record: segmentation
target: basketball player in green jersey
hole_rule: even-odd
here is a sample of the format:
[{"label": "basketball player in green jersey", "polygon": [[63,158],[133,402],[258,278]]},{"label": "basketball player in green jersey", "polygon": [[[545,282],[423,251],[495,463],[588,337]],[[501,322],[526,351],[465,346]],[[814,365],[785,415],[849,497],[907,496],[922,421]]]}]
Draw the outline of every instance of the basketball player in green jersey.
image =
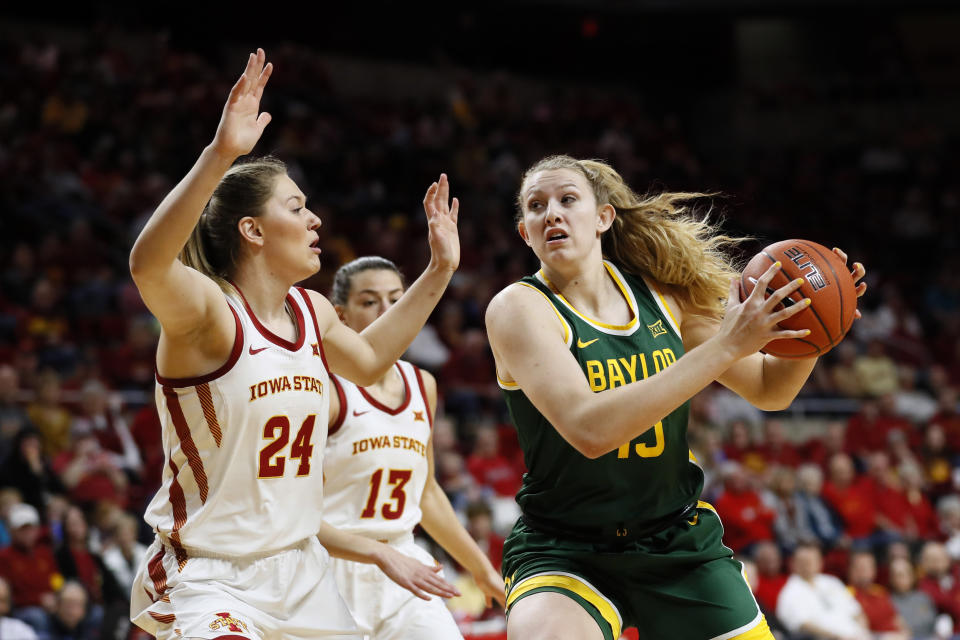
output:
[{"label": "basketball player in green jersey", "polygon": [[[740,303],[736,273],[722,251],[735,241],[685,214],[681,202],[698,194],[666,193],[642,200],[604,163],[557,156],[542,160],[526,172],[519,195],[518,232],[541,261],[541,271],[502,290],[490,303],[485,319],[498,373],[529,469],[517,498],[523,514],[505,543],[503,563],[508,607],[508,637],[527,640],[563,638],[616,640],[624,626],[637,626],[643,640],[773,639],[737,561],[722,543],[722,525],[711,505],[698,501],[704,477],[686,443],[688,399],[716,379],[764,411],[787,408],[811,372],[816,360],[783,360],[758,352],[770,339],[803,337],[804,331],[781,330],[776,324],[808,306],[809,301],[778,309],[778,303],[800,286],[796,281],[762,297],[780,264],[775,264],[760,278],[752,296]],[[865,272],[858,263],[852,272],[858,281]]]}]

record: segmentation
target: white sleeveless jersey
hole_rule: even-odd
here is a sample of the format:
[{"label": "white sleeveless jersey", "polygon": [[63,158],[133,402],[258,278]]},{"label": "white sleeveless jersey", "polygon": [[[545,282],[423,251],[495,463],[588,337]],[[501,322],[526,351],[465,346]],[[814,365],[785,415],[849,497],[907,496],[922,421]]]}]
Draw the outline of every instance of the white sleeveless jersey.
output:
[{"label": "white sleeveless jersey", "polygon": [[388,408],[375,399],[363,388],[336,375],[331,376],[340,401],[340,415],[330,428],[324,460],[325,496],[324,519],[338,528],[377,539],[392,539],[412,531],[422,517],[420,502],[428,476],[427,447],[432,434],[432,418],[427,401],[420,371],[411,363],[400,361],[395,365],[404,382],[404,401],[395,409]]},{"label": "white sleeveless jersey", "polygon": [[297,325],[297,342],[290,342],[272,333],[259,322],[244,299],[226,296],[236,322],[236,338],[229,360],[217,371],[195,379],[168,379],[157,375],[156,400],[161,421],[165,460],[162,486],[147,508],[145,519],[173,549],[182,567],[191,552],[231,556],[269,553],[292,545],[318,532],[322,521],[323,487],[323,453],[326,437],[331,387],[315,312],[305,289],[292,288],[285,298]]}]

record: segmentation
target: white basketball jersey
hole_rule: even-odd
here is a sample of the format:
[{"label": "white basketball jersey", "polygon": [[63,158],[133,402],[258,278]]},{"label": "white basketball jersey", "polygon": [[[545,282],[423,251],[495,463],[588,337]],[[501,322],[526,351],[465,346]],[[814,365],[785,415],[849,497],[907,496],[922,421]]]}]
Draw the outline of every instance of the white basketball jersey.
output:
[{"label": "white basketball jersey", "polygon": [[412,531],[422,517],[420,502],[428,476],[427,448],[432,432],[432,418],[426,398],[420,371],[411,363],[400,361],[395,365],[404,383],[404,401],[394,410],[381,404],[364,389],[338,376],[332,376],[340,402],[340,417],[330,428],[325,455],[325,497],[324,520],[344,530],[378,539],[390,539]]},{"label": "white basketball jersey", "polygon": [[190,550],[228,556],[267,553],[280,550],[317,533],[321,525],[323,497],[323,456],[329,409],[329,377],[315,313],[306,291],[293,287],[285,298],[297,325],[296,343],[288,341],[270,332],[259,322],[244,299],[226,296],[236,322],[236,339],[229,359],[220,369],[208,375],[191,379],[168,379],[157,375],[156,400],[162,425],[165,464],[162,486],[146,510],[145,519],[174,549],[182,567]]}]

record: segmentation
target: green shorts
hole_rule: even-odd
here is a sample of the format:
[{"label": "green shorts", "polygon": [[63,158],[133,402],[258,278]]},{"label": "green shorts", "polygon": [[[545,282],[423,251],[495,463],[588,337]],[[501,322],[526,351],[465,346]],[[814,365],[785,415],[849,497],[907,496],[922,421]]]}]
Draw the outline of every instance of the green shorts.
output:
[{"label": "green shorts", "polygon": [[692,518],[669,525],[661,531],[625,545],[601,544],[567,539],[538,531],[519,520],[505,542],[502,565],[507,589],[507,614],[516,602],[529,595],[541,592],[559,592],[581,605],[598,623],[606,640],[616,640],[625,626],[637,626],[642,640],[669,638],[679,640],[750,640],[773,639],[743,573],[742,565],[732,557],[732,551],[722,544],[722,524],[713,507],[700,501]]}]

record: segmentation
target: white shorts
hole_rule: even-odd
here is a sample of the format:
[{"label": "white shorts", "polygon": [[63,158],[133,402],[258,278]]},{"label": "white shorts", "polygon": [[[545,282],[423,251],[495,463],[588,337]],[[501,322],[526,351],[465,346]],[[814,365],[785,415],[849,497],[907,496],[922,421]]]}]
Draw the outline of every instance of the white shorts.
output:
[{"label": "white shorts", "polygon": [[[375,565],[359,563],[333,558],[331,563],[338,587],[362,633],[371,640],[464,640],[443,598],[433,595],[429,601],[424,601],[391,580]],[[414,542],[412,534],[389,543],[398,551],[430,566],[437,565],[433,557]]]},{"label": "white shorts", "polygon": [[252,640],[291,640],[315,638],[359,638],[356,626],[336,588],[327,552],[315,538],[309,538],[295,546],[267,556],[224,558],[192,556],[178,560],[173,550],[158,539],[151,546],[134,581],[131,598],[131,621],[159,639],[186,638]]}]

